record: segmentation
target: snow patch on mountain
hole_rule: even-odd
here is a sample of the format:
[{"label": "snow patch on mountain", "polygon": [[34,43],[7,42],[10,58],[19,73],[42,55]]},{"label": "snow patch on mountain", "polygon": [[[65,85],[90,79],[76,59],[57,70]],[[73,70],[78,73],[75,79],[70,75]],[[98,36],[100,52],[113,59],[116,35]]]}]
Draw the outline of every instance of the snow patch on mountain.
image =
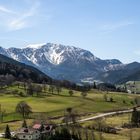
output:
[{"label": "snow patch on mountain", "polygon": [[25,47],[27,48],[31,48],[38,49],[47,44],[45,43],[41,43],[39,44],[30,44]]},{"label": "snow patch on mountain", "polygon": [[52,64],[59,65],[63,60],[64,62],[64,56],[62,56],[62,53],[65,51],[61,51],[60,53],[55,52],[57,51],[55,50],[51,49],[53,50],[50,50],[48,54],[47,52],[45,53],[44,54],[47,60],[49,60],[49,62],[54,63]]},{"label": "snow patch on mountain", "polygon": [[19,57],[18,59],[18,55],[13,54],[15,53],[10,53],[10,57],[13,58],[13,59],[18,61]]}]

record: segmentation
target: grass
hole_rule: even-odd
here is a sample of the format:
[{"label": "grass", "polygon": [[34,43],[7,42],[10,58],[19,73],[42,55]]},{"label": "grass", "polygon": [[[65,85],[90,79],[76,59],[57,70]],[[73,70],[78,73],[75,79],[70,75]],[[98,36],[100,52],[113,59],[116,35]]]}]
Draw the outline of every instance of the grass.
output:
[{"label": "grass", "polygon": [[[106,119],[106,124],[111,125],[109,126],[120,127],[123,125],[121,124],[128,123],[129,123],[131,118],[131,114],[129,113],[127,114],[125,114],[113,117],[110,117]],[[124,128],[126,129],[123,129],[117,133],[119,133],[119,135],[126,137],[127,137],[127,140],[130,136],[130,132],[132,132],[133,140],[138,140],[140,137],[140,128],[134,128],[130,129]]]},{"label": "grass", "polygon": [[106,124],[111,125],[109,126],[114,126],[115,128],[115,126],[119,127],[123,125],[125,123],[129,123],[131,120],[131,113],[127,113],[129,114],[125,114],[112,117],[108,117],[106,120]]},{"label": "grass", "polygon": [[[22,91],[24,94],[24,90],[21,88],[16,87],[18,86],[12,86],[5,89],[7,90],[9,94],[6,94],[0,93],[0,102],[2,110],[4,110],[6,115],[7,114],[9,114],[10,115],[12,119],[20,119],[20,116],[14,113],[15,112],[15,108],[18,102],[25,100],[31,107],[33,112],[36,113],[40,113],[42,112],[47,114],[50,116],[63,115],[65,109],[69,107],[70,107],[74,108],[77,112],[84,113],[93,112],[95,113],[108,111],[112,110],[125,109],[133,106],[130,102],[134,100],[135,96],[136,95],[131,95],[120,93],[111,93],[107,94],[108,98],[112,97],[112,98],[116,101],[112,103],[110,102],[105,102],[104,99],[104,92],[99,91],[95,90],[91,90],[86,98],[81,97],[81,96],[80,92],[75,91],[74,96],[70,97],[67,89],[63,89],[59,96],[57,93],[56,93],[52,95],[47,93],[47,96],[39,97],[25,97],[15,96],[12,94],[10,94],[11,91],[11,93],[15,90]],[[5,116],[6,121],[8,121],[8,119],[11,119],[7,116]],[[124,105],[123,100],[127,101],[126,102]]]},{"label": "grass", "polygon": [[[112,103],[108,102],[105,102],[103,98],[103,93],[97,92],[99,93],[94,93],[94,91],[90,91],[90,92],[86,98],[81,97],[80,93],[76,91],[73,97],[70,97],[67,90],[65,88],[64,91],[60,95],[54,94],[56,95],[50,95],[42,97],[20,97],[14,96],[11,94],[5,95],[1,93],[0,102],[2,109],[6,111],[8,113],[14,112],[16,107],[17,103],[24,100],[25,101],[32,107],[33,112],[45,112],[50,113],[55,112],[55,113],[63,110],[68,107],[74,107],[77,111],[84,112],[99,112],[117,109],[124,108],[132,107],[131,103],[129,102],[133,100],[134,96],[130,96],[125,94],[115,94],[111,93],[107,95],[110,97],[114,97],[112,98],[117,102]],[[123,100],[126,100],[126,104],[123,103]]]},{"label": "grass", "polygon": [[[105,140],[115,140],[113,139],[122,140],[129,140],[130,138],[130,133],[132,133],[133,139],[134,140],[139,140],[140,136],[140,128],[131,128],[133,129],[122,128],[122,125],[125,123],[129,123],[130,121],[131,115],[129,112],[128,114],[124,114],[116,116],[109,117],[105,118],[103,118],[102,123],[106,124],[107,126],[118,127],[116,128],[121,128],[120,131],[117,131],[117,134],[115,134],[103,133],[103,136]],[[95,126],[97,125],[97,121],[90,121],[82,123],[83,128],[84,127]],[[97,136],[99,135],[98,132],[95,132]]]},{"label": "grass", "polygon": [[[87,97],[85,98],[81,97],[81,93],[77,91],[74,91],[74,95],[71,97],[69,96],[68,91],[67,89],[62,89],[62,91],[59,96],[56,92],[53,94],[49,94],[46,90],[46,96],[36,97],[37,96],[31,97],[25,97],[15,96],[11,93],[15,90],[19,90],[17,91],[25,93],[24,92],[23,88],[19,88],[16,86],[10,86],[12,87],[8,87],[4,90],[0,90],[0,99],[1,109],[5,111],[4,119],[4,123],[0,123],[0,132],[3,132],[7,123],[10,127],[12,131],[13,131],[20,127],[22,123],[22,118],[20,114],[15,113],[15,108],[18,102],[22,101],[26,101],[31,107],[33,112],[32,117],[34,116],[35,117],[42,113],[52,117],[55,116],[61,116],[64,114],[64,110],[69,107],[73,107],[77,112],[81,114],[92,113],[92,116],[100,113],[103,112],[111,111],[121,109],[126,109],[132,107],[131,101],[134,101],[134,98],[138,96],[136,95],[131,95],[124,93],[117,93],[111,92],[107,94],[108,98],[112,97],[113,98],[115,102],[105,102],[104,99],[104,95],[106,92],[99,91],[97,90],[93,90],[89,91]],[[128,116],[124,116],[120,118],[118,115],[117,117],[113,118],[109,118],[105,121],[110,125],[116,126],[117,125],[122,124],[122,122],[128,121]],[[126,135],[122,135],[120,132],[120,135],[104,134],[102,135],[108,140],[112,140],[117,138],[119,140],[127,140],[125,139],[129,137]],[[87,122],[82,126],[87,126],[92,124],[94,122],[91,121]],[[32,120],[29,120],[28,123],[31,124]],[[122,103],[124,99],[126,103]],[[97,138],[98,136],[98,132],[96,132]],[[15,120],[20,120],[18,121],[15,122]],[[13,122],[9,122],[9,121],[13,121]],[[7,93],[9,94],[4,94]],[[128,134],[127,130],[126,131]]]}]

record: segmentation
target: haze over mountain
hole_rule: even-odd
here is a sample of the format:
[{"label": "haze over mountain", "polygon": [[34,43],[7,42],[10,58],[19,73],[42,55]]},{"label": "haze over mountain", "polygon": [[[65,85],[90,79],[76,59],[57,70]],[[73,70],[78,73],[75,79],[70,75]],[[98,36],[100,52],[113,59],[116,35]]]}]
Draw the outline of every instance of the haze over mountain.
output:
[{"label": "haze over mountain", "polygon": [[[134,64],[136,65],[134,68],[133,64],[125,64],[121,63],[118,59],[103,60],[95,56],[90,52],[86,50],[74,47],[75,46],[67,46],[59,44],[48,43],[46,44],[40,44],[28,45],[27,47],[23,48],[11,48],[7,49],[0,47],[0,53],[4,55],[14,59],[20,62],[33,66],[37,68],[46,74],[56,79],[63,79],[73,81],[73,82],[90,81],[96,80],[106,82],[111,82],[113,83],[118,81],[122,78],[128,76],[140,68],[140,64],[138,63]],[[123,73],[126,72],[125,74]]]}]

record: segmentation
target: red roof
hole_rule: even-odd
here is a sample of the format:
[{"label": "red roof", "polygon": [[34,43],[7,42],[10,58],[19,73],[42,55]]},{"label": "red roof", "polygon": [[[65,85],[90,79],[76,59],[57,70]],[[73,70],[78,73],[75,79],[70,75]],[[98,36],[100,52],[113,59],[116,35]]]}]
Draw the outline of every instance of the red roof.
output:
[{"label": "red roof", "polygon": [[41,125],[42,124],[36,124],[32,126],[34,127],[32,128],[36,129],[40,129]]}]

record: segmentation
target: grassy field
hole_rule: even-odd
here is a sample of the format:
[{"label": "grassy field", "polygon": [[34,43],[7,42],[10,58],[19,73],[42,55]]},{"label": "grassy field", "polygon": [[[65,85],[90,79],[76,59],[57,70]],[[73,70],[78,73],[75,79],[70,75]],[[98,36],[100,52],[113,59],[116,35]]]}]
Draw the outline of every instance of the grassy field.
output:
[{"label": "grassy field", "polygon": [[[111,125],[109,126],[120,127],[125,123],[129,123],[131,119],[131,114],[126,114],[117,116],[113,117],[110,117],[105,120],[106,124]],[[133,139],[134,140],[139,140],[140,136],[140,128],[134,128],[130,129],[124,128],[126,129],[122,129],[121,131],[118,131],[118,134],[122,136],[127,137],[128,140],[130,136],[130,131],[132,133]]]},{"label": "grassy field", "polygon": [[[63,116],[64,114],[64,110],[69,107],[71,107],[75,110],[80,114],[86,114],[91,112],[92,116],[102,112],[104,112],[121,109],[125,109],[133,107],[133,105],[131,102],[139,95],[132,95],[124,93],[117,93],[111,92],[107,94],[104,92],[96,90],[92,90],[88,92],[88,94],[84,99],[81,95],[81,92],[75,91],[73,96],[70,96],[67,89],[62,89],[62,91],[58,96],[57,92],[54,92],[54,94],[50,94],[46,89],[46,91],[45,95],[39,97],[35,96],[31,97],[27,96],[28,97],[23,97],[15,95],[12,95],[13,91],[17,90],[24,93],[25,92],[22,87],[18,88],[17,86],[12,86],[0,91],[0,99],[1,111],[5,111],[3,123],[0,123],[0,132],[4,132],[3,131],[5,127],[8,123],[12,131],[13,131],[20,127],[21,127],[22,121],[22,116],[19,114],[15,113],[15,108],[17,104],[21,101],[26,101],[31,107],[33,112],[31,116],[33,118],[35,118],[42,113],[50,117],[59,116]],[[106,140],[111,140],[114,138],[118,137],[118,140],[124,140],[126,139],[122,139],[128,136],[119,135],[115,136],[111,134],[102,134],[108,139]],[[104,99],[104,95],[106,94],[109,100],[110,96],[111,97],[113,98],[114,102],[106,102]],[[114,118],[110,118],[106,121],[111,124],[115,123]],[[31,118],[29,121],[28,119],[28,124],[31,124],[33,120]],[[88,123],[92,124],[92,122],[87,122],[86,125],[88,125]],[[118,119],[118,120],[122,123],[122,119]],[[118,122],[117,121],[114,125],[118,124]],[[97,137],[98,137],[98,132],[96,133]],[[125,121],[127,117],[125,119],[123,118]],[[117,119],[116,117],[115,120],[117,120]],[[124,102],[125,99],[125,104]]]},{"label": "grassy field", "polygon": [[[50,116],[59,115],[63,115],[64,111],[67,107],[72,107],[77,111],[81,113],[96,112],[94,113],[101,112],[112,110],[122,109],[132,107],[131,101],[134,101],[134,97],[135,99],[136,95],[131,95],[120,93],[111,93],[107,94],[108,98],[112,97],[113,98],[115,102],[105,102],[104,97],[104,92],[93,90],[89,92],[86,98],[83,98],[80,93],[81,92],[73,91],[75,92],[73,96],[71,97],[69,96],[68,91],[67,89],[63,89],[59,96],[57,93],[53,94],[48,94],[47,92],[46,96],[36,97],[26,97],[14,96],[12,93],[11,95],[8,91],[8,94],[3,94],[0,90],[0,102],[2,110],[5,110],[5,113],[8,114],[13,113],[15,112],[15,108],[18,102],[22,101],[26,101],[31,107],[33,112],[42,112],[46,113]],[[18,89],[18,88],[14,86],[15,87],[9,87],[7,90],[12,92],[12,90],[16,90],[15,89],[20,91],[24,89]],[[126,103],[122,103],[124,99]],[[12,117],[18,117],[18,115],[16,115]]]},{"label": "grassy field", "polygon": [[[102,121],[102,124],[106,124],[105,125],[117,128],[119,128],[121,129],[117,131],[117,134],[113,134],[105,133],[102,134],[104,139],[107,140],[115,140],[113,139],[117,140],[115,139],[120,140],[129,140],[130,138],[130,133],[132,133],[133,140],[139,140],[140,138],[140,128],[131,128],[133,129],[122,128],[122,125],[125,123],[129,123],[131,118],[131,113],[127,113],[129,114],[124,114],[116,116],[115,116],[104,118],[101,120],[99,121]],[[84,127],[88,127],[97,126],[98,121],[90,121],[82,123],[83,128]],[[99,132],[95,132],[95,133],[97,136],[97,138],[99,134],[98,134]]]}]

